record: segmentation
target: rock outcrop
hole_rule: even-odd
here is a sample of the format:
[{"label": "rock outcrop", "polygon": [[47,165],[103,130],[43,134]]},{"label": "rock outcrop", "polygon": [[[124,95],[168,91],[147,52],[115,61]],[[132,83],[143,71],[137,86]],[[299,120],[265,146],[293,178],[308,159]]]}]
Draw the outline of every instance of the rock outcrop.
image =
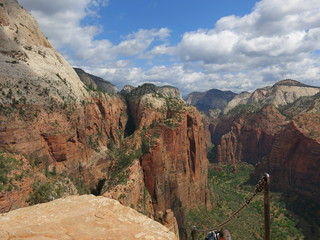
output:
[{"label": "rock outcrop", "polygon": [[157,86],[151,83],[145,83],[140,87],[136,88],[132,86],[128,85],[124,86],[123,90],[121,91],[124,95],[129,93],[134,95],[141,96],[147,94],[156,94],[162,97],[167,98],[176,98],[182,100],[182,97],[180,92],[178,88],[170,86]]},{"label": "rock outcrop", "polygon": [[83,195],[81,196],[71,196],[53,201],[49,203],[41,204],[12,211],[6,214],[0,215],[0,237],[2,240],[19,239],[75,239],[79,240],[84,239],[108,239],[112,240],[117,239],[121,240],[130,239],[160,239],[165,239],[169,240],[179,239],[169,229],[145,216],[128,207],[122,206],[119,202],[103,197],[96,197],[92,195]]},{"label": "rock outcrop", "polygon": [[[40,31],[34,18],[20,6],[16,0],[1,1],[0,12],[0,60],[0,150],[9,153],[21,154],[21,159],[28,159],[33,172],[41,172],[46,175],[40,180],[51,180],[49,172],[64,176],[80,188],[96,188],[100,179],[105,177],[114,160],[108,156],[109,145],[120,146],[120,140],[124,135],[124,131],[127,119],[125,102],[118,96],[92,90],[81,81],[76,73],[66,60],[53,48],[46,38]],[[33,180],[29,178],[26,195],[20,199],[28,199],[28,193],[32,190],[33,181],[38,181],[38,175],[33,173]],[[27,205],[20,200],[13,201],[13,209]],[[16,191],[8,191],[8,198],[15,199]],[[2,209],[8,209],[7,205]]]},{"label": "rock outcrop", "polygon": [[73,102],[79,102],[88,96],[88,92],[85,90],[84,85],[79,79],[76,73],[66,60],[56,51],[41,32],[34,18],[25,10],[21,8],[16,0],[3,0],[0,9],[0,89],[0,94],[7,97],[1,97],[0,104],[54,104],[61,104]]},{"label": "rock outcrop", "polygon": [[208,161],[206,157],[207,132],[204,128],[199,112],[193,106],[187,106],[180,98],[165,98],[163,94],[157,93],[152,85],[148,84],[129,90],[125,94],[128,104],[128,108],[132,116],[132,130],[135,136],[139,135],[139,140],[142,151],[142,156],[140,160],[144,175],[146,188],[151,197],[154,208],[156,219],[162,219],[164,214],[168,208],[172,210],[178,221],[179,227],[183,227],[184,215],[186,210],[202,205],[210,206],[210,203],[207,186],[207,177]]},{"label": "rock outcrop", "polygon": [[74,68],[80,79],[86,86],[93,89],[94,90],[99,91],[103,91],[109,94],[117,94],[118,90],[115,85],[99,77],[87,73],[83,70],[79,68]]},{"label": "rock outcrop", "polygon": [[242,92],[236,96],[229,102],[228,103],[223,110],[223,114],[227,114],[230,110],[234,108],[238,105],[242,104],[246,104],[248,100],[251,95],[251,93],[247,92]]}]

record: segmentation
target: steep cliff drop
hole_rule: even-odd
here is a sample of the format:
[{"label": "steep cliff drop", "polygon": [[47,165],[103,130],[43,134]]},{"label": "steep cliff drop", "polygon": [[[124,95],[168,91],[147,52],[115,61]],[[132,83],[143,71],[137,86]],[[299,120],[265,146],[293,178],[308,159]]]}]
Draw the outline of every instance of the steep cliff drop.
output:
[{"label": "steep cliff drop", "polygon": [[166,209],[171,209],[177,218],[179,226],[183,232],[184,214],[191,208],[195,208],[199,206],[210,206],[209,195],[207,185],[207,176],[208,162],[206,156],[207,132],[204,127],[198,112],[194,107],[188,106],[181,100],[181,96],[178,90],[172,87],[157,87],[150,84],[146,84],[136,88],[127,88],[123,93],[126,98],[128,103],[128,107],[131,111],[136,129],[133,135],[136,143],[141,146],[142,156],[140,160],[144,175],[144,179],[146,188],[151,197],[154,210],[154,215],[156,219],[162,219]]}]

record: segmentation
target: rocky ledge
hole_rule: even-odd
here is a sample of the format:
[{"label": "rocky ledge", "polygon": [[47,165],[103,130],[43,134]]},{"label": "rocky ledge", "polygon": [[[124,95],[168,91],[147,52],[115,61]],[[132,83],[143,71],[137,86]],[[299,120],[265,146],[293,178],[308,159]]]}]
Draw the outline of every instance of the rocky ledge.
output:
[{"label": "rocky ledge", "polygon": [[71,196],[47,203],[19,209],[0,215],[0,239],[4,240],[13,239],[75,239],[79,240],[84,239],[102,239],[106,240],[123,239],[146,239],[151,240],[164,239],[168,240],[178,239],[175,235],[162,225],[128,207],[124,207],[117,201],[102,197],[96,197],[92,195],[84,195],[80,196]]}]

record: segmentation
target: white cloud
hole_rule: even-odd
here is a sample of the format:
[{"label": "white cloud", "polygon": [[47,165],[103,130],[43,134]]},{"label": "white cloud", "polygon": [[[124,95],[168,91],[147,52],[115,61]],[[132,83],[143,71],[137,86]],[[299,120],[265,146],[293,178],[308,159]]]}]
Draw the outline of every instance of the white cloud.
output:
[{"label": "white cloud", "polygon": [[164,41],[170,36],[170,31],[168,28],[152,29],[141,29],[126,36],[122,40],[117,46],[107,39],[95,40],[95,37],[99,35],[102,31],[103,26],[81,25],[81,20],[89,16],[98,17],[95,11],[100,7],[104,7],[108,5],[109,0],[57,0],[48,2],[41,0],[20,0],[20,3],[35,16],[45,34],[53,45],[61,51],[68,59],[73,64],[85,64],[89,65],[104,64],[108,61],[115,60],[122,57],[131,57],[143,54],[151,45],[155,40]]},{"label": "white cloud", "polygon": [[138,55],[144,53],[150,46],[153,41],[158,38],[159,39],[163,41],[167,38],[168,38],[170,34],[170,30],[167,28],[163,28],[159,29],[153,29],[149,30],[141,29],[138,31],[125,37],[126,40],[123,41],[118,44],[120,45],[114,46],[114,54],[120,56],[129,56]]},{"label": "white cloud", "polygon": [[248,82],[239,86],[239,90],[245,88],[260,87],[267,83],[274,82],[289,77],[309,83],[319,83],[319,54],[313,53],[320,49],[320,1],[310,0],[305,1],[299,0],[286,0],[282,1],[270,0],[264,0],[257,3],[251,13],[242,17],[236,16],[226,16],[218,21],[213,29],[185,33],[177,47],[177,54],[184,63],[189,62],[189,67],[194,61],[199,68],[199,62],[202,62],[202,70],[206,75],[208,81],[212,81],[212,88],[216,84],[221,86],[221,82],[210,77],[212,73],[219,74],[219,79],[227,81],[223,86],[234,88],[237,84],[233,80]]},{"label": "white cloud", "polygon": [[[285,0],[280,2],[272,0],[265,0],[256,4],[254,11],[248,15],[242,17],[232,16],[228,16],[221,19],[216,23],[216,27],[210,30],[185,33],[178,47],[178,51],[179,55],[183,61],[194,61],[201,60],[206,64],[237,63],[243,67],[246,62],[251,62],[249,58],[258,57],[266,61],[260,61],[260,67],[264,67],[269,63],[268,58],[280,62],[290,56],[299,57],[303,57],[313,51],[320,48],[320,14],[318,14],[320,9],[320,1]],[[250,68],[249,64],[246,68]]]}]

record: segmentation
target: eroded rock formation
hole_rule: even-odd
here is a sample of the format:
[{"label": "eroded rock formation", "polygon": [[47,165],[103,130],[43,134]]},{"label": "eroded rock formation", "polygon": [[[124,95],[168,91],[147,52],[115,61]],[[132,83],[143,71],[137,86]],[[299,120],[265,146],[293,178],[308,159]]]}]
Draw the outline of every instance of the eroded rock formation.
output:
[{"label": "eroded rock formation", "polygon": [[139,135],[139,139],[142,151],[141,164],[144,173],[145,185],[151,197],[154,208],[156,220],[162,218],[158,213],[167,211],[167,209],[172,209],[178,221],[180,227],[183,226],[184,215],[186,210],[201,205],[210,206],[210,202],[207,187],[207,174],[208,162],[206,156],[207,132],[203,124],[199,113],[194,107],[186,105],[179,97],[173,98],[167,98],[153,90],[155,89],[149,85],[144,85],[136,89],[132,89],[125,95],[128,103],[128,107],[134,117],[132,120],[135,131],[135,136]]}]

